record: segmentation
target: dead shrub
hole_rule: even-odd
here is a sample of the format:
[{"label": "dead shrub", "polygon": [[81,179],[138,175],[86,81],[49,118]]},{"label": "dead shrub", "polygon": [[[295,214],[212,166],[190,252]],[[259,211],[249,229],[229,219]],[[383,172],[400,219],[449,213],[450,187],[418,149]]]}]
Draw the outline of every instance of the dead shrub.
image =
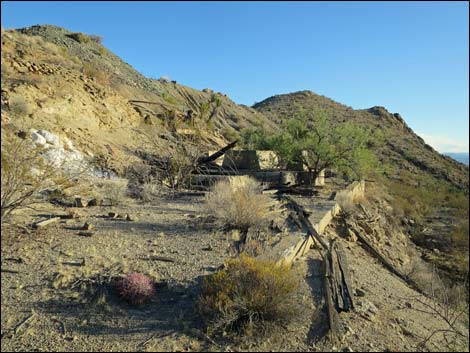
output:
[{"label": "dead shrub", "polygon": [[75,181],[77,175],[67,175],[61,172],[61,168],[57,168],[47,163],[41,155],[41,150],[33,147],[30,140],[26,139],[21,139],[17,135],[7,132],[6,129],[2,129],[1,144],[1,217],[2,223],[14,211],[19,209],[30,208],[34,205],[45,201],[44,195],[50,190],[54,190],[58,188],[62,191],[76,187],[77,183]]},{"label": "dead shrub", "polygon": [[115,206],[125,204],[127,191],[127,181],[122,179],[111,179],[107,180],[103,178],[101,181],[96,183],[97,188],[96,192],[100,195],[106,205]]},{"label": "dead shrub", "polygon": [[198,170],[198,162],[203,155],[206,149],[201,143],[197,135],[191,135],[179,134],[175,132],[172,134],[166,134],[162,140],[161,135],[155,126],[148,131],[136,130],[147,138],[150,143],[152,148],[152,152],[143,152],[148,162],[152,167],[152,176],[158,185],[174,194],[183,189],[191,188],[191,175]]},{"label": "dead shrub", "polygon": [[[468,350],[468,326],[469,308],[467,283],[446,283],[439,275],[437,270],[434,268],[431,270],[420,271],[426,275],[419,277],[425,284],[426,297],[416,296],[408,299],[420,305],[423,308],[417,309],[422,313],[426,313],[435,320],[442,323],[442,328],[431,330],[429,334],[420,341],[417,347],[421,350],[427,349],[427,344],[432,342],[434,346],[445,348],[445,351],[464,351]],[[416,307],[417,305],[412,306],[412,308]]]},{"label": "dead shrub", "polygon": [[299,276],[290,267],[277,265],[273,262],[253,258],[243,253],[239,258],[231,259],[223,269],[205,279],[197,305],[210,330],[215,333],[224,330],[233,330],[250,335],[268,329],[271,324],[287,323],[294,317],[298,310],[294,301],[293,296],[299,285]]},{"label": "dead shrub", "polygon": [[270,222],[277,212],[274,201],[266,195],[261,193],[261,185],[255,179],[248,177],[242,178],[232,178],[227,181],[222,181],[216,184],[206,200],[206,209],[208,213],[216,217],[224,226],[241,230],[246,231],[251,227],[261,227],[265,226]]},{"label": "dead shrub", "polygon": [[140,197],[143,202],[151,202],[153,201],[161,195],[161,187],[154,182],[150,181],[143,184],[140,193]]}]

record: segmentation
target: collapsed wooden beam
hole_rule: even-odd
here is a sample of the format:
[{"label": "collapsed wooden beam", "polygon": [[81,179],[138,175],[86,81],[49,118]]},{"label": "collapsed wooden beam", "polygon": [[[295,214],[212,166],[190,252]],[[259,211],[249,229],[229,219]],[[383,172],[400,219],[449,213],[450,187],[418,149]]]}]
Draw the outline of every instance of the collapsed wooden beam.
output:
[{"label": "collapsed wooden beam", "polygon": [[327,245],[321,238],[319,234],[312,225],[308,217],[308,212],[294,200],[290,197],[284,194],[281,194],[280,197],[285,199],[288,203],[291,208],[295,211],[302,225],[302,226],[306,228],[308,237],[312,237],[312,238],[320,243],[325,250],[329,249]]},{"label": "collapsed wooden beam", "polygon": [[60,220],[62,218],[58,217],[54,217],[46,220],[40,221],[34,224],[33,227],[37,229],[43,228],[44,227],[48,225],[56,222]]},{"label": "collapsed wooden beam", "polygon": [[385,268],[398,277],[414,289],[424,295],[427,295],[420,287],[417,283],[397,269],[394,265],[383,256],[378,249],[375,248],[365,236],[358,231],[355,227],[348,223],[348,226],[354,233],[360,241],[370,253],[380,261]]},{"label": "collapsed wooden beam", "polygon": [[330,331],[329,332],[330,338],[334,341],[338,339],[340,335],[340,332],[338,316],[333,300],[333,292],[331,284],[333,275],[332,270],[330,264],[328,253],[322,255],[323,259],[324,279],[324,296],[325,298],[328,317],[329,327]]},{"label": "collapsed wooden beam", "polygon": [[129,100],[128,102],[133,104],[136,103],[141,103],[152,104],[165,106],[169,106],[176,107],[176,106],[172,104],[168,104],[160,102],[143,101],[141,100]]},{"label": "collapsed wooden beam", "polygon": [[220,157],[224,154],[229,150],[233,148],[238,142],[238,140],[235,140],[216,152],[211,155],[207,157],[203,157],[198,161],[198,165],[205,164],[213,161]]}]

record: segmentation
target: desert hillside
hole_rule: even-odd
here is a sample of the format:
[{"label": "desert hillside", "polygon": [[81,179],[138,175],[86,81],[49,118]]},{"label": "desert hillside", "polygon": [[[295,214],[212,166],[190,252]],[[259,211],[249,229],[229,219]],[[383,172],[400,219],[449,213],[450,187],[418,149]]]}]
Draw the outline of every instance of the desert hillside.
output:
[{"label": "desert hillside", "polygon": [[[437,152],[412,131],[401,116],[378,106],[359,111],[309,91],[277,95],[249,107],[235,103],[225,94],[207,88],[201,91],[164,78],[147,78],[102,45],[102,38],[50,25],[40,25],[1,32],[2,231],[1,268],[2,351],[440,351],[447,350],[468,351],[468,217],[469,167]],[[298,169],[281,166],[279,156],[269,151],[246,151],[246,133],[258,129],[274,135],[300,110],[323,113],[331,129],[348,121],[377,139],[366,146],[379,163],[360,178],[344,175],[332,168],[315,177],[301,165]]]}]

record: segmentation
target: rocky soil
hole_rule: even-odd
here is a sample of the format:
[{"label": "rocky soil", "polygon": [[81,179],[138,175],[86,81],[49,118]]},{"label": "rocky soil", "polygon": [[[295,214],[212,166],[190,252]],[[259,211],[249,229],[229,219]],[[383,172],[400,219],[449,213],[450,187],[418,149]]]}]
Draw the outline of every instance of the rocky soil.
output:
[{"label": "rocky soil", "polygon": [[[293,265],[301,273],[303,280],[294,298],[301,310],[295,320],[285,327],[278,327],[268,334],[255,337],[210,337],[206,335],[204,325],[194,306],[202,278],[215,271],[229,256],[233,233],[220,230],[203,212],[204,198],[200,196],[182,196],[176,199],[161,199],[145,204],[126,198],[118,206],[98,206],[69,208],[46,206],[34,213],[26,212],[15,217],[25,225],[55,215],[73,214],[74,218],[66,218],[41,229],[5,227],[2,231],[2,351],[36,350],[159,351],[338,351],[436,351],[448,347],[439,335],[421,345],[434,330],[447,329],[445,322],[424,305],[428,300],[386,269],[355,239],[341,231],[342,218],[336,218],[323,235],[325,241],[335,238],[344,245],[353,280],[355,310],[340,313],[341,337],[336,341],[329,341],[327,318],[324,305],[323,274],[320,254],[315,247]],[[103,278],[133,271],[143,272],[157,281],[157,294],[154,300],[140,307],[133,307],[121,300]],[[375,245],[389,257],[391,261],[403,270],[412,253],[410,241],[392,228],[380,227],[389,231],[375,231]],[[364,215],[359,206],[350,217],[360,225]],[[369,203],[365,206],[369,216],[381,217],[374,205]],[[468,347],[460,341],[456,347],[468,351]]]}]

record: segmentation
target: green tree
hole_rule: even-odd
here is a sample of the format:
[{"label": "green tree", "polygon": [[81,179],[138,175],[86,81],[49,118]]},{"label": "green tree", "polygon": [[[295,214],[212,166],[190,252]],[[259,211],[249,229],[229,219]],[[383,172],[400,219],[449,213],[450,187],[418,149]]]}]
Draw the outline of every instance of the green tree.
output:
[{"label": "green tree", "polygon": [[269,135],[263,130],[259,128],[245,130],[242,135],[246,146],[250,148],[275,150],[278,154],[280,166],[284,167],[301,164],[307,167],[312,174],[315,179],[324,168],[333,168],[351,178],[362,178],[372,169],[378,166],[376,155],[370,150],[380,142],[380,137],[373,134],[363,128],[349,122],[338,124],[331,124],[324,114],[309,112],[300,109],[294,116],[283,121],[280,132]]}]

